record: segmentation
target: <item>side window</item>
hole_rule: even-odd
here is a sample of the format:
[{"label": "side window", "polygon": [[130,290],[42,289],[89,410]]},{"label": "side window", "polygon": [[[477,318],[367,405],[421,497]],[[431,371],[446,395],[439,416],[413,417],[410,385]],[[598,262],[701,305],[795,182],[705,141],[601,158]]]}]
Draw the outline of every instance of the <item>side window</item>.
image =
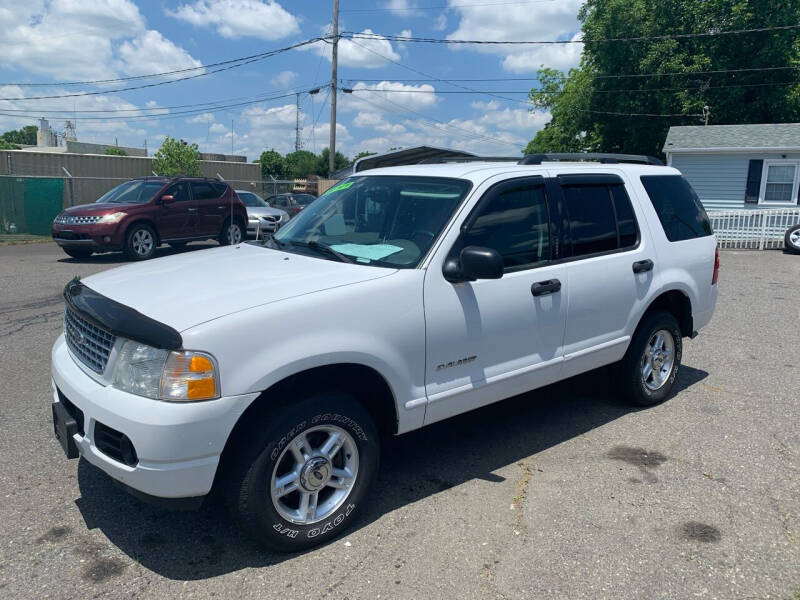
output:
[{"label": "side window", "polygon": [[568,185],[563,188],[572,246],[572,253],[574,257],[616,250],[618,246],[617,239],[617,225],[609,187],[604,185]]},{"label": "side window", "polygon": [[641,177],[642,183],[655,209],[666,235],[667,239],[671,242],[681,241],[711,235],[712,231],[709,219],[704,210],[697,195],[685,179],[679,175],[649,175]]},{"label": "side window", "polygon": [[207,182],[191,182],[192,190],[195,200],[203,200],[217,198],[221,195],[214,187],[211,183]]},{"label": "side window", "polygon": [[550,259],[550,244],[549,217],[544,185],[540,183],[520,182],[516,185],[508,184],[496,192],[487,203],[480,207],[480,211],[467,230],[461,236],[458,250],[466,246],[482,246],[497,250],[503,257],[506,270],[530,267]]},{"label": "side window", "polygon": [[217,197],[219,197],[226,193],[228,189],[228,185],[224,183],[212,183],[210,184],[215,191]]},{"label": "side window", "polygon": [[630,199],[623,185],[615,185],[610,188],[612,195],[616,216],[619,239],[619,248],[624,249],[636,246],[639,238],[636,220]]},{"label": "side window", "polygon": [[185,182],[180,182],[171,186],[165,191],[163,195],[170,195],[174,196],[176,202],[180,202],[187,201],[191,199],[189,195],[188,184]]}]

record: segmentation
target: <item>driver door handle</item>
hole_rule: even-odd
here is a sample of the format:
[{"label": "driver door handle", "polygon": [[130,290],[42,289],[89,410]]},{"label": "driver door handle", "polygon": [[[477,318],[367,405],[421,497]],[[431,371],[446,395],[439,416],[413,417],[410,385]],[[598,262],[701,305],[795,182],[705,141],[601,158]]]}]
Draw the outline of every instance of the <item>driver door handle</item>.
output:
[{"label": "driver door handle", "polygon": [[197,212],[198,209],[197,208],[193,208],[189,207],[188,209],[187,207],[187,212]]},{"label": "driver door handle", "polygon": [[558,292],[561,288],[561,282],[557,279],[543,281],[534,283],[531,287],[531,292],[533,296],[540,296]]},{"label": "driver door handle", "polygon": [[654,268],[654,264],[652,260],[648,259],[640,261],[634,262],[631,268],[635,274],[650,271]]}]

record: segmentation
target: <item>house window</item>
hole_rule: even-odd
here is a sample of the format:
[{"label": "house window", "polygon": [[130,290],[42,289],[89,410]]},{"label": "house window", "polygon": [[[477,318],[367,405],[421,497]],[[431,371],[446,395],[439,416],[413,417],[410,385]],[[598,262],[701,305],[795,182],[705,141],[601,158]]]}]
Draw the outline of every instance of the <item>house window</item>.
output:
[{"label": "house window", "polygon": [[763,165],[762,184],[759,199],[759,204],[772,205],[796,205],[798,196],[798,174],[800,170],[800,162],[794,161],[771,161],[765,160]]}]

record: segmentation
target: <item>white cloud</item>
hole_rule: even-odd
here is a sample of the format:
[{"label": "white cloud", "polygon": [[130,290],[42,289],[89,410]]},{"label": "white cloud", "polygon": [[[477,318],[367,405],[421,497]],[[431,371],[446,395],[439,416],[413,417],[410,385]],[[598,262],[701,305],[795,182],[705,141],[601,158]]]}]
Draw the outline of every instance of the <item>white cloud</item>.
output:
[{"label": "white cloud", "polygon": [[[341,67],[380,68],[392,61],[398,61],[402,58],[394,49],[389,41],[381,35],[375,38],[354,40],[343,38],[338,42],[338,62]],[[311,51],[331,61],[332,48],[331,44],[324,42],[319,42],[298,48],[302,50]],[[368,28],[361,33],[374,35],[373,31]]]},{"label": "white cloud", "polygon": [[[0,54],[0,67],[23,72],[27,78],[30,74],[47,76],[57,80],[82,80],[113,78],[122,73],[128,74],[154,72],[198,64],[187,52],[164,39],[158,32],[146,30],[145,21],[136,4],[130,0],[34,0],[25,2],[5,2],[0,9],[0,37],[3,41],[3,50]],[[116,40],[129,40],[118,46]]]},{"label": "white cloud", "polygon": [[[123,42],[119,47],[120,69],[128,75],[143,75],[152,73],[174,71],[199,67],[203,64],[194,58],[186,51],[165,38],[159,31],[147,30],[132,40]],[[203,70],[191,71],[191,74],[200,74]],[[186,76],[177,73],[175,77]]]},{"label": "white cloud", "polygon": [[429,84],[409,85],[398,82],[384,81],[377,83],[367,84],[363,82],[359,82],[354,85],[352,94],[342,96],[342,111],[357,110],[367,112],[391,112],[416,111],[434,106],[438,101],[434,87]]},{"label": "white cloud", "polygon": [[290,87],[296,80],[299,74],[290,70],[284,70],[279,73],[271,79],[272,84],[277,87],[286,89]]},{"label": "white cloud", "polygon": [[229,129],[225,126],[219,123],[212,123],[209,128],[210,133],[218,134],[229,131]]},{"label": "white cloud", "polygon": [[[459,16],[457,29],[448,35],[448,39],[468,39],[509,41],[532,40],[579,39],[575,34],[581,29],[576,15],[585,0],[562,0],[537,4],[535,11],[526,5],[507,5],[498,10],[496,6],[484,5],[460,6],[451,0],[450,5]],[[454,50],[467,50],[503,56],[501,63],[504,70],[516,73],[534,72],[543,65],[563,70],[578,65],[582,44],[563,44],[565,45],[509,46],[496,45],[450,46]]]},{"label": "white cloud", "polygon": [[370,129],[381,132],[397,134],[405,132],[406,128],[400,124],[394,124],[385,119],[381,114],[372,112],[359,112],[353,120],[353,124],[357,127]]},{"label": "white cloud", "polygon": [[186,119],[186,123],[196,124],[200,123],[202,124],[206,124],[214,122],[215,117],[212,113],[206,112],[191,117]]},{"label": "white cloud", "polygon": [[433,23],[432,28],[437,31],[443,31],[447,26],[447,18],[446,14],[442,13],[435,18]]},{"label": "white cloud", "polygon": [[165,14],[197,26],[215,27],[218,34],[226,38],[234,39],[244,36],[255,37],[266,40],[278,40],[300,32],[298,18],[287,11],[277,2],[273,0],[197,0],[192,3],[182,5],[174,10],[167,10]]}]

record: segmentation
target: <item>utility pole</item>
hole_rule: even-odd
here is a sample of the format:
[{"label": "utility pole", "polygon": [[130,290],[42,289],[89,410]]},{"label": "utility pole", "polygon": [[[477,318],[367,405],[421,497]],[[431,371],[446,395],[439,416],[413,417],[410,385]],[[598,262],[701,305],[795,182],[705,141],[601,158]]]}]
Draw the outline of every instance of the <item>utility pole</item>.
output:
[{"label": "utility pole", "polygon": [[235,120],[231,119],[231,155],[233,155],[234,151],[234,121]]},{"label": "utility pole", "polygon": [[329,174],[334,172],[335,168],[335,161],[336,123],[337,85],[338,40],[339,41],[338,25],[339,7],[339,0],[334,0],[333,11],[332,71],[331,88],[331,106],[330,129],[329,158]]},{"label": "utility pole", "polygon": [[296,120],[295,151],[299,151],[302,147],[301,135],[302,129],[300,125],[300,95],[299,91],[296,95]]},{"label": "utility pole", "polygon": [[710,109],[707,105],[703,107],[703,116],[704,126],[708,126],[709,119],[710,115]]}]

